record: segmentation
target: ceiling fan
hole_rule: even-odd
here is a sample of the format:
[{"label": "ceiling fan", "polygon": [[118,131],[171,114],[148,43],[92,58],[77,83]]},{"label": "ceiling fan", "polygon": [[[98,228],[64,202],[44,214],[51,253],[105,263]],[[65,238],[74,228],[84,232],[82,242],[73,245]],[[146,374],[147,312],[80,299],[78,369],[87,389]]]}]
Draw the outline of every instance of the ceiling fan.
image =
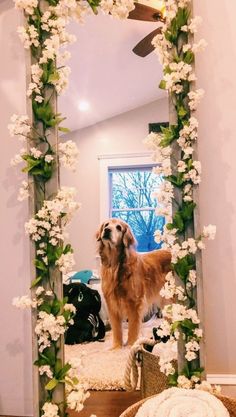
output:
[{"label": "ceiling fan", "polygon": [[[135,7],[129,14],[128,18],[131,19],[144,21],[157,22],[164,22],[165,20],[162,11],[144,4],[135,2]],[[151,53],[154,49],[154,46],[152,44],[152,40],[157,34],[161,33],[162,29],[160,26],[150,33],[144,38],[133,48],[133,52],[140,57],[144,57]]]}]

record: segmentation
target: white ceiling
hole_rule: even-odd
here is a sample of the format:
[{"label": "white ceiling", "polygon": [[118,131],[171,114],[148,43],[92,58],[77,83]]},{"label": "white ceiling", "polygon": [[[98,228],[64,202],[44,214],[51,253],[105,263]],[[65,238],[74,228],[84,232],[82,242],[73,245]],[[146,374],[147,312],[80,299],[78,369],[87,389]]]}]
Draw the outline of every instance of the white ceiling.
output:
[{"label": "white ceiling", "polygon": [[[77,42],[70,46],[72,57],[69,63],[71,71],[69,87],[59,100],[59,110],[68,120],[63,124],[73,130],[85,127],[148,103],[162,97],[164,93],[158,87],[162,72],[157,56],[154,52],[144,58],[140,58],[132,52],[132,48],[144,37],[157,27],[157,23],[128,20],[121,21],[101,14],[96,16],[92,15],[87,17],[84,25],[73,22],[68,29],[77,36]],[[79,111],[78,104],[81,99],[90,102],[90,110],[86,112]]]}]

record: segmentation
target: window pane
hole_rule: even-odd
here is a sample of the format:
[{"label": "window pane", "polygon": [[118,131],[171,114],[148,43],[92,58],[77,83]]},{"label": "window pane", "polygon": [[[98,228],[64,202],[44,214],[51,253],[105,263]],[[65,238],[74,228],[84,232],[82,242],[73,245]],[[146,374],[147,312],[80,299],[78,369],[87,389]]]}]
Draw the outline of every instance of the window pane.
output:
[{"label": "window pane", "polygon": [[154,232],[158,229],[162,231],[165,223],[165,218],[162,216],[156,216],[154,210],[138,210],[132,211],[126,210],[128,211],[112,211],[111,214],[112,217],[119,218],[128,223],[132,230],[138,243],[137,248],[138,252],[147,252],[161,247],[161,244],[157,244],[154,240]]},{"label": "window pane", "polygon": [[109,171],[110,179],[111,205],[111,209],[147,208],[156,207],[157,203],[155,198],[153,198],[152,193],[158,189],[162,181],[161,177],[157,175],[152,173],[151,168],[149,170],[148,168],[144,169],[140,168],[140,169],[113,170]]}]

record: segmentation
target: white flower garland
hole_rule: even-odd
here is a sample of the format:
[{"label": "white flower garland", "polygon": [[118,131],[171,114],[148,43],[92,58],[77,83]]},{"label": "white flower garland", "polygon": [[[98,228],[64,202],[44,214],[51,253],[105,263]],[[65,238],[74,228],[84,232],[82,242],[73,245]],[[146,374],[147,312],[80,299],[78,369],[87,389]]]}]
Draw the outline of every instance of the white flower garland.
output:
[{"label": "white flower garland", "polygon": [[[70,140],[64,142],[62,137],[58,145],[58,151],[51,145],[48,139],[48,133],[50,129],[57,126],[60,131],[67,133],[68,129],[60,126],[63,119],[59,114],[55,114],[51,102],[51,97],[63,93],[67,86],[70,68],[64,64],[70,57],[70,53],[63,48],[76,40],[75,36],[68,33],[66,27],[72,18],[81,21],[88,14],[100,10],[104,13],[120,18],[126,18],[135,5],[132,0],[15,0],[15,7],[24,13],[26,18],[26,25],[18,28],[17,31],[25,49],[30,50],[32,60],[30,82],[27,88],[27,98],[32,101],[33,119],[32,123],[27,115],[13,115],[8,127],[11,136],[15,136],[23,142],[23,146],[11,162],[12,167],[25,162],[22,171],[34,178],[34,183],[40,192],[41,200],[37,202],[39,208],[33,217],[25,225],[25,231],[35,244],[36,254],[35,264],[36,270],[36,278],[31,282],[31,286],[35,288],[35,296],[31,298],[27,296],[17,297],[12,301],[15,306],[22,309],[29,308],[37,310],[37,318],[35,330],[38,343],[38,358],[34,364],[38,369],[46,399],[40,410],[41,417],[62,417],[65,413],[67,407],[79,412],[83,407],[83,403],[88,396],[87,387],[79,383],[78,377],[81,364],[69,363],[63,364],[58,355],[61,337],[73,321],[75,310],[74,306],[67,303],[67,299],[59,300],[54,290],[54,283],[51,278],[51,270],[57,269],[64,274],[68,274],[74,266],[73,250],[69,244],[63,244],[66,238],[65,227],[70,221],[75,211],[79,208],[79,204],[74,201],[75,191],[71,188],[62,188],[53,199],[45,199],[45,184],[53,176],[57,161],[66,168],[74,171],[77,165],[79,153],[76,143]],[[52,394],[59,383],[65,383],[66,402],[56,403]],[[22,201],[29,196],[29,188],[27,182],[23,180],[17,200]]]},{"label": "white flower garland", "polygon": [[[145,141],[148,147],[154,151],[153,158],[159,165],[153,170],[165,179],[156,197],[160,206],[156,211],[167,218],[163,232],[155,231],[155,239],[157,243],[163,242],[162,247],[170,249],[172,257],[172,272],[167,274],[165,283],[161,291],[161,295],[168,300],[175,300],[172,304],[165,306],[163,312],[164,319],[157,333],[161,336],[170,336],[170,340],[178,340],[181,334],[185,348],[185,367],[180,373],[176,372],[171,362],[163,364],[160,360],[161,370],[168,376],[171,384],[186,388],[191,388],[199,386],[202,372],[199,362],[200,341],[203,335],[198,316],[194,290],[197,284],[197,276],[195,256],[198,251],[205,248],[204,239],[215,239],[216,227],[212,225],[205,226],[200,236],[194,237],[185,232],[189,224],[193,223],[193,213],[196,205],[193,199],[193,190],[201,181],[201,162],[194,159],[194,146],[198,136],[198,121],[193,114],[204,94],[203,89],[194,89],[193,83],[196,79],[194,68],[194,54],[206,47],[206,42],[202,39],[196,44],[192,42],[192,34],[197,33],[197,27],[202,22],[200,17],[191,18],[191,0],[165,0],[166,8],[166,20],[162,33],[157,35],[152,41],[163,68],[164,75],[159,87],[168,91],[177,115],[177,124],[162,129],[162,134],[150,133]],[[174,142],[178,144],[180,159],[176,161],[172,156],[172,146]],[[176,201],[176,189],[180,197],[180,201]],[[172,216],[172,207],[176,208]]]}]

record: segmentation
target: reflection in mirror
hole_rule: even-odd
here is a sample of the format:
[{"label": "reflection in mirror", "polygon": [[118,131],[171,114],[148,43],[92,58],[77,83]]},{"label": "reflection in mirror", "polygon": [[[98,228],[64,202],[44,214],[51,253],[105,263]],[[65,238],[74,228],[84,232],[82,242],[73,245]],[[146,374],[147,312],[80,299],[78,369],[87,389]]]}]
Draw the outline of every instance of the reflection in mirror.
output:
[{"label": "reflection in mirror", "polygon": [[[152,53],[142,59],[132,52],[133,47],[146,35],[157,27],[156,22],[120,21],[102,15],[89,17],[84,25],[73,25],[72,32],[76,34],[78,41],[71,48],[72,53],[70,86],[65,94],[59,101],[59,111],[67,116],[67,126],[72,131],[63,138],[76,141],[80,153],[79,164],[75,174],[61,170],[61,185],[73,185],[77,190],[77,197],[81,204],[81,209],[71,224],[69,232],[75,258],[74,268],[64,289],[64,293],[77,309],[74,325],[67,332],[65,349],[66,359],[83,357],[84,366],[79,373],[79,380],[88,384],[90,390],[99,391],[91,396],[91,401],[97,396],[101,404],[105,395],[121,395],[122,409],[138,399],[139,393],[116,393],[125,389],[123,374],[129,349],[125,342],[133,343],[137,337],[136,330],[143,336],[150,338],[160,322],[159,314],[160,300],[159,293],[164,272],[168,269],[166,261],[152,261],[150,252],[161,247],[154,240],[154,230],[162,230],[165,220],[155,213],[158,204],[155,195],[163,179],[151,172],[154,164],[143,140],[150,130],[168,121],[168,101],[164,92],[157,88],[162,75],[157,56]],[[98,412],[98,408],[90,406],[85,416]],[[133,236],[137,243],[136,250],[133,246]],[[112,346],[120,348],[123,342],[123,348],[111,350]],[[128,227],[132,234],[126,237]],[[155,286],[158,280],[157,292]],[[124,281],[130,285],[123,285]]]}]

